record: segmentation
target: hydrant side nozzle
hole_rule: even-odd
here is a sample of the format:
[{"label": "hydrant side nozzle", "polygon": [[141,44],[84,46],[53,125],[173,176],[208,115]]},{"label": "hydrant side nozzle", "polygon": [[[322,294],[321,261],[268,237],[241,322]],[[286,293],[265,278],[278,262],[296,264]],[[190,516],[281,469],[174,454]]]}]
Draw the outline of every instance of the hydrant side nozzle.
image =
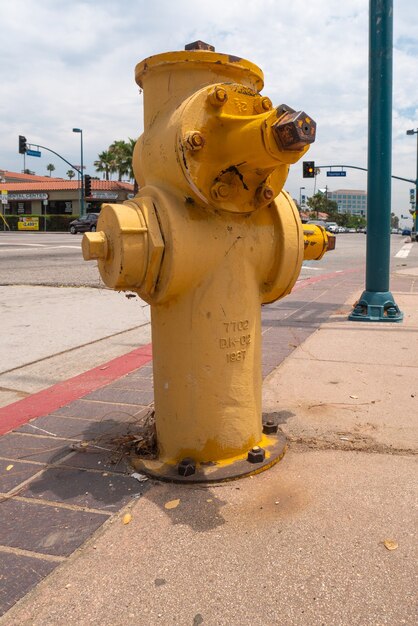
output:
[{"label": "hydrant side nozzle", "polygon": [[335,235],[325,230],[322,226],[313,224],[303,224],[304,248],[304,260],[320,260],[326,252],[335,249]]}]

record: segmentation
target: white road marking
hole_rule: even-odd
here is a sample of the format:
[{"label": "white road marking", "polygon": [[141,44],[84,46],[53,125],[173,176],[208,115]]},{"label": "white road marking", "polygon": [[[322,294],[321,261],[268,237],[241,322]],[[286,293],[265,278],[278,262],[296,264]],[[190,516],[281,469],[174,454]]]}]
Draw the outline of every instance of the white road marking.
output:
[{"label": "white road marking", "polygon": [[404,245],[395,255],[396,258],[406,258],[409,254],[413,246],[413,243],[408,243]]},{"label": "white road marking", "polygon": [[25,243],[20,243],[22,242],[16,243],[12,241],[8,241],[10,242],[0,242],[0,246],[7,246],[16,245],[20,246],[37,247],[46,247],[47,245],[48,244],[29,243],[31,244]]},{"label": "white road marking", "polygon": [[319,271],[323,269],[324,268],[309,266],[302,265],[302,269],[308,270]]},{"label": "white road marking", "polygon": [[45,249],[54,249],[65,248],[81,250],[81,245],[59,245],[55,246],[50,246]]},{"label": "white road marking", "polygon": [[[43,244],[18,244],[14,245],[8,244],[8,248],[0,249],[0,252],[5,252],[23,250],[27,249],[25,248],[19,247],[23,245],[28,246],[42,246],[42,251],[50,250],[55,249],[61,249],[65,248],[81,250],[81,245],[64,245],[50,246]],[[4,246],[5,244],[0,244]]]}]

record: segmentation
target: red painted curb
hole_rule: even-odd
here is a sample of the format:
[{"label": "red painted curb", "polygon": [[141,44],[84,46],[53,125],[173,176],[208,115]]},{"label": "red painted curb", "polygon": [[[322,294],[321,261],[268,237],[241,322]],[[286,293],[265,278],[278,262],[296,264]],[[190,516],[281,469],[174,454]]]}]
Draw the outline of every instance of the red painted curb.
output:
[{"label": "red painted curb", "polygon": [[152,360],[152,345],[148,344],[79,375],[59,383],[39,392],[4,407],[0,408],[0,436],[34,418],[46,415],[85,395],[102,387],[134,370],[139,368]]}]

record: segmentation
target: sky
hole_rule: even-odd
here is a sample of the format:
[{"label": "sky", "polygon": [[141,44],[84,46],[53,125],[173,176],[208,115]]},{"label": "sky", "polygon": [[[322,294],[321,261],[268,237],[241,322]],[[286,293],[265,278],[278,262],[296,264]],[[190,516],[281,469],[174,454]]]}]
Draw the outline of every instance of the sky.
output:
[{"label": "sky", "polygon": [[[258,65],[264,71],[265,85],[262,92],[277,105],[285,103],[297,110],[303,110],[317,122],[317,136],[305,159],[313,160],[317,166],[339,164],[367,167],[368,84],[368,40],[369,2],[362,0],[337,1],[275,0],[209,0],[6,0],[0,1],[0,169],[20,172],[23,168],[23,156],[18,154],[18,135],[24,135],[29,143],[48,147],[64,156],[71,163],[80,164],[80,135],[72,132],[74,127],[83,129],[85,174],[97,175],[93,163],[114,140],[136,138],[143,132],[142,95],[134,79],[134,67],[146,57],[164,52],[184,49],[184,45],[199,39],[215,46],[216,51],[242,57]],[[392,173],[398,176],[416,179],[417,135],[407,137],[406,130],[418,128],[418,2],[414,0],[394,0]],[[285,188],[298,200],[301,192],[311,197],[316,189],[367,189],[366,173],[348,169],[346,178],[329,178],[324,167],[316,181],[302,178],[302,165],[300,161],[291,168]],[[42,149],[42,158],[26,157],[26,167],[41,175],[47,175],[47,164],[55,165],[54,176],[66,177],[69,165]],[[392,181],[392,212],[408,215],[410,182]]]}]

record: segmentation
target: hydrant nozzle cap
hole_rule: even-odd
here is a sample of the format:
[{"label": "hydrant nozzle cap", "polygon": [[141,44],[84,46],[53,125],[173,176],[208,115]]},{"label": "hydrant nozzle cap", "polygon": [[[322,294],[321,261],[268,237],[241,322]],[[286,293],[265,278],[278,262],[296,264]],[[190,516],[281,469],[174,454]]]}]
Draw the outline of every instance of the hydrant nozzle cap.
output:
[{"label": "hydrant nozzle cap", "polygon": [[96,260],[100,259],[105,260],[107,256],[108,248],[108,244],[106,236],[104,232],[91,232],[89,233],[85,233],[82,240],[82,252],[84,260]]}]

